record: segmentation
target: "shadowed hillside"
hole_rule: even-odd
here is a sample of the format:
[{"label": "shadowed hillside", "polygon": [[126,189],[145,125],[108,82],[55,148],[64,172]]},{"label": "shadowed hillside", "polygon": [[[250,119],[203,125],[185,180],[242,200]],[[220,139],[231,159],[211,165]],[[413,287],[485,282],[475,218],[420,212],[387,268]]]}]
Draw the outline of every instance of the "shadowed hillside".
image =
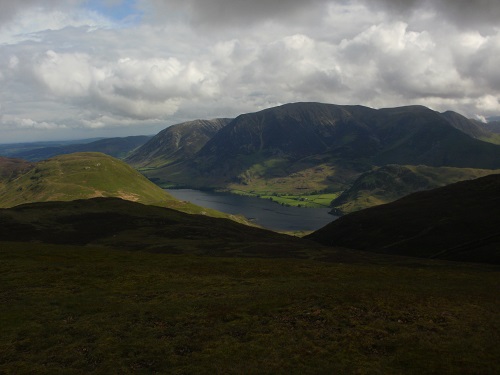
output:
[{"label": "shadowed hillside", "polygon": [[19,176],[25,173],[34,167],[34,164],[27,161],[21,159],[0,157],[0,184],[6,183],[15,179]]},{"label": "shadowed hillside", "polygon": [[272,257],[308,257],[308,251],[317,249],[318,245],[313,242],[237,223],[231,220],[189,214],[165,208],[145,205],[115,198],[96,198],[88,200],[79,200],[68,202],[48,202],[27,204],[0,210],[0,241],[33,241],[57,244],[88,245],[100,245],[129,250],[142,250],[155,252],[234,256],[238,255]]},{"label": "shadowed hillside", "polygon": [[306,237],[326,245],[338,246],[387,254],[394,254],[475,262],[500,263],[500,175],[496,174],[469,181],[464,181],[432,190],[415,193],[392,203],[356,212],[345,216]]},{"label": "shadowed hillside", "polygon": [[129,156],[126,161],[136,167],[156,166],[156,167],[182,160],[188,159],[198,152],[205,144],[211,138],[221,129],[230,122],[231,119],[221,118],[222,119],[204,120],[197,120],[183,123],[171,126],[163,130]]}]

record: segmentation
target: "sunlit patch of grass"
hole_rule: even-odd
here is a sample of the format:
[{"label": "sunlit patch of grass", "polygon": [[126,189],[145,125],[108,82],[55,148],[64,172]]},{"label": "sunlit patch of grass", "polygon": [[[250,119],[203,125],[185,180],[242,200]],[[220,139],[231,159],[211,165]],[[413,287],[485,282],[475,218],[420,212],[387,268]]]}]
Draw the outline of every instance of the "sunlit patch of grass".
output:
[{"label": "sunlit patch of grass", "polygon": [[267,191],[251,190],[253,191],[231,190],[231,193],[239,195],[255,197],[272,201],[285,206],[289,206],[311,208],[328,208],[331,202],[341,194],[339,193],[309,194],[298,195],[275,193]]},{"label": "sunlit patch of grass", "polygon": [[339,196],[339,192],[334,194],[324,194],[290,195],[283,195],[279,194],[269,195],[261,195],[260,198],[267,199],[271,200],[277,203],[288,206],[302,207],[315,208],[328,208],[333,199]]}]

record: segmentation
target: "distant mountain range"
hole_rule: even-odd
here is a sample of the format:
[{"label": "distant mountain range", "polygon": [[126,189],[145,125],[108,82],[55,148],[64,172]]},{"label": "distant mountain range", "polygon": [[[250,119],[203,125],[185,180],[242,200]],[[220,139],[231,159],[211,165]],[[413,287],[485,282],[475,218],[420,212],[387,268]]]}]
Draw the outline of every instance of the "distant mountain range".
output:
[{"label": "distant mountain range", "polygon": [[344,216],[306,237],[325,245],[337,246],[379,253],[475,262],[482,262],[500,264],[500,173],[469,181],[463,181],[436,189],[414,193],[391,203],[367,209]]},{"label": "distant mountain range", "polygon": [[50,158],[59,155],[69,154],[79,152],[100,152],[114,157],[123,159],[134,150],[148,141],[152,137],[148,136],[131,136],[129,137],[118,137],[84,141],[80,142],[74,141],[69,144],[66,142],[44,142],[23,144],[3,145],[0,149],[0,155],[5,157],[18,158],[33,161],[38,161]]},{"label": "distant mountain range", "polygon": [[[348,190],[359,177],[385,165],[442,167],[481,169],[487,171],[456,173],[447,183],[480,176],[500,168],[500,145],[494,144],[498,138],[478,121],[468,119],[454,112],[439,113],[422,106],[376,109],[360,106],[345,106],[317,103],[292,103],[253,113],[243,114],[232,120],[220,119],[180,124],[164,130],[129,156],[126,160],[157,183],[166,185],[221,189],[260,194],[276,192],[302,195],[320,191],[340,192]],[[444,185],[428,176],[425,184],[410,185],[399,190],[404,193]],[[390,193],[381,200],[390,201],[401,196]],[[192,140],[186,134],[193,134]]]}]

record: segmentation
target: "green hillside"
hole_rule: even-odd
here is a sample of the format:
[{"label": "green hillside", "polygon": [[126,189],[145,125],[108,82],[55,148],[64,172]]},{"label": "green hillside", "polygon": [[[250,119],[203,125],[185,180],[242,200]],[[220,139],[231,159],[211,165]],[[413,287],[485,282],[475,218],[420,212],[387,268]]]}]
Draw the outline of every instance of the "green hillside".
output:
[{"label": "green hillside", "polygon": [[391,202],[417,191],[426,190],[451,184],[460,181],[473,179],[496,173],[500,173],[500,170],[442,167],[431,167],[422,165],[414,166],[387,165],[382,167],[376,168],[372,171],[363,174],[355,180],[352,186],[331,202],[334,213],[342,215],[374,206]]},{"label": "green hillside", "polygon": [[[58,201],[68,201],[98,197],[116,197],[145,204],[172,208],[183,212],[204,214],[216,217],[229,217],[237,221],[246,222],[244,218],[226,214],[213,210],[200,207],[187,202],[181,202],[170,195],[127,164],[119,160],[101,153],[76,153],[56,157],[33,164],[22,173],[13,177],[5,178],[0,186],[0,207],[10,207],[31,202]],[[7,168],[7,161],[2,164]]]},{"label": "green hillside", "polygon": [[175,200],[161,189],[157,188],[139,173],[127,165],[114,158],[98,153],[78,153],[56,157],[39,162],[31,170],[7,183],[0,196],[1,207],[9,207],[28,202],[49,201],[64,201],[87,198],[112,196],[148,204],[164,205]]}]

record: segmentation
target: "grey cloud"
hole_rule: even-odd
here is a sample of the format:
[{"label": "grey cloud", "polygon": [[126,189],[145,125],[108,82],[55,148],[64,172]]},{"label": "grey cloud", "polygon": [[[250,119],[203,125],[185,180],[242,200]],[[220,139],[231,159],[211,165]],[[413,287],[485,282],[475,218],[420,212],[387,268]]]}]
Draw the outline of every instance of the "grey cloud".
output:
[{"label": "grey cloud", "polygon": [[244,28],[253,23],[266,20],[295,22],[305,24],[310,24],[319,20],[325,13],[325,6],[335,4],[339,5],[363,3],[375,12],[382,10],[398,17],[409,17],[413,14],[428,10],[435,12],[438,19],[446,19],[461,27],[478,27],[485,28],[497,25],[500,18],[500,1],[496,0],[361,0],[354,1],[338,0],[256,0],[252,1],[244,0],[185,0],[181,2],[174,0],[141,0],[153,6],[158,16],[163,18],[177,12],[188,18],[194,26],[210,26],[216,28],[224,28],[229,25]]},{"label": "grey cloud", "polygon": [[162,15],[168,15],[172,13],[179,12],[189,19],[192,25],[196,26],[207,27],[223,28],[229,25],[245,28],[250,24],[258,21],[269,20],[292,19],[296,16],[297,21],[307,19],[310,14],[315,13],[318,9],[318,5],[328,4],[329,0],[311,0],[307,1],[299,0],[255,0],[251,1],[245,0],[185,0],[181,2],[176,0],[150,0],[144,2],[151,4]]},{"label": "grey cloud", "polygon": [[385,10],[393,13],[407,15],[413,12],[419,12],[423,10],[432,10],[436,12],[439,19],[446,19],[454,23],[456,26],[466,28],[475,27],[484,28],[497,25],[500,18],[500,1],[496,0],[395,0],[364,0],[366,5],[374,9],[379,9],[381,4]]}]

